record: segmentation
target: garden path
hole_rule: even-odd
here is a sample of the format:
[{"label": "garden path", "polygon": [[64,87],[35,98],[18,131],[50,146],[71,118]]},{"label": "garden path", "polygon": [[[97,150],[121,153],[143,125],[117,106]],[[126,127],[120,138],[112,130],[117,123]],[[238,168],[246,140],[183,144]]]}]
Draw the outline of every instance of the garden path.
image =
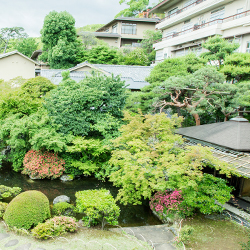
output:
[{"label": "garden path", "polygon": [[159,250],[172,250],[177,249],[170,243],[173,243],[175,235],[172,233],[172,229],[166,225],[162,224],[164,225],[145,226],[135,227],[127,227],[112,229],[112,231],[120,231],[118,232],[124,231],[128,234],[134,236],[138,239],[142,241],[145,241],[154,248],[152,249]]}]

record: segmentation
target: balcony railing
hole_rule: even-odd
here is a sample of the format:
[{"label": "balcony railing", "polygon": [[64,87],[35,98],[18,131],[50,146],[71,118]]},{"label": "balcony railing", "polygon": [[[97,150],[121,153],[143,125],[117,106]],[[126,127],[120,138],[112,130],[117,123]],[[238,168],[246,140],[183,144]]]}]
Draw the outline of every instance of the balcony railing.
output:
[{"label": "balcony railing", "polygon": [[197,1],[183,8],[178,10],[174,13],[171,14],[160,20],[160,23],[177,15],[189,9],[190,8],[191,8],[207,0],[197,0]]},{"label": "balcony railing", "polygon": [[191,32],[200,29],[211,26],[212,25],[220,23],[224,23],[241,18],[250,15],[250,10],[246,11],[223,19],[218,19],[199,25],[195,25],[191,28],[180,32],[174,32],[173,34],[166,37],[164,37],[160,40],[156,41],[156,43],[159,42],[174,38],[175,37],[183,35]]}]

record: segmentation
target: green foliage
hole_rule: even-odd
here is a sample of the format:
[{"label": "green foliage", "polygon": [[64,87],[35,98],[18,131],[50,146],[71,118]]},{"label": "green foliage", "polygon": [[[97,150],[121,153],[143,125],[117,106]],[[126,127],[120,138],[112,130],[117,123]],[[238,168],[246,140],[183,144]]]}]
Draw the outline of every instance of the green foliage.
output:
[{"label": "green foliage", "polygon": [[79,213],[84,213],[83,220],[86,226],[90,226],[95,224],[99,222],[102,224],[102,230],[106,224],[114,225],[118,225],[118,218],[120,214],[120,209],[116,204],[114,199],[108,190],[102,189],[100,190],[89,190],[76,192],[75,197],[76,195],[76,207]]},{"label": "green foliage", "polygon": [[59,216],[64,215],[62,216],[67,216],[71,217],[75,215],[75,207],[72,205],[66,202],[60,202],[58,203],[57,203],[53,205],[52,214]]},{"label": "green foliage", "polygon": [[242,250],[250,250],[250,232],[247,233],[248,237],[248,241],[246,243],[242,242],[240,243],[241,247]]},{"label": "green foliage", "polygon": [[82,27],[76,28],[77,33],[84,31],[87,32],[85,31],[90,32],[94,32],[103,26],[105,24],[89,24],[91,25],[87,25]]},{"label": "green foliage", "polygon": [[11,147],[11,151],[8,155],[7,161],[12,162],[14,166],[12,166],[15,171],[18,171],[22,169],[22,164],[25,154],[32,148],[36,150],[40,150],[41,149],[49,151],[61,152],[66,150],[66,144],[71,140],[72,136],[64,136],[61,134],[56,132],[55,128],[51,126],[51,122],[46,112],[42,108],[38,112],[29,116],[23,116],[19,114],[14,115],[10,116],[4,120],[0,120],[0,137],[4,145],[7,146],[7,145]]},{"label": "green foliage", "polygon": [[116,18],[121,16],[128,17],[133,17],[140,13],[143,10],[148,6],[149,2],[149,0],[120,0],[119,3],[122,4],[124,3],[129,6],[128,8],[121,11],[114,17]]},{"label": "green foliage", "polygon": [[189,242],[190,237],[193,233],[194,232],[194,228],[191,226],[186,225],[184,226],[180,229],[180,231],[177,239],[177,243],[183,242],[181,243],[186,244]]},{"label": "green foliage", "polygon": [[22,172],[22,174],[26,174],[33,178],[43,179],[45,178],[49,178],[54,179],[59,177],[63,174],[64,170],[64,164],[65,164],[64,160],[59,158],[56,154],[49,152],[44,152],[32,150],[31,150],[26,153],[26,154],[23,161],[24,168]]},{"label": "green foliage", "polygon": [[103,140],[92,138],[87,139],[84,137],[75,137],[72,141],[73,146],[69,146],[67,151],[71,153],[80,153],[80,155],[79,159],[72,159],[71,164],[73,167],[78,169],[82,172],[80,174],[89,175],[95,174],[96,177],[100,179],[105,177],[106,176],[105,169],[107,163],[110,158],[111,154],[111,150],[109,146],[105,140]]},{"label": "green foliage", "polygon": [[202,45],[202,47],[208,50],[209,50],[209,52],[205,52],[201,54],[201,57],[205,58],[208,61],[212,64],[216,63],[217,61],[219,66],[223,64],[223,60],[227,57],[225,56],[232,54],[238,47],[239,49],[240,44],[234,42],[234,41],[231,43],[226,40],[219,35],[215,35],[217,36],[211,37],[205,41]]},{"label": "green foliage", "polygon": [[225,58],[223,66],[220,71],[226,75],[228,80],[236,81],[249,80],[250,78],[250,54],[248,53],[234,53],[231,55],[229,55]]},{"label": "green foliage", "polygon": [[162,32],[159,30],[145,30],[144,33],[143,40],[141,41],[142,47],[145,52],[148,56],[148,60],[151,62],[155,60],[156,51],[154,50],[153,45],[155,43],[162,38]]},{"label": "green foliage", "polygon": [[2,202],[0,202],[0,219],[2,219],[6,210],[6,209],[8,205],[8,203]]},{"label": "green foliage", "polygon": [[64,82],[55,90],[51,91],[50,95],[45,99],[46,101],[45,106],[48,111],[49,116],[53,119],[54,123],[62,127],[57,130],[65,134],[72,132],[71,133],[82,136],[86,135],[95,137],[99,136],[107,138],[116,134],[122,117],[122,110],[125,104],[126,95],[125,93],[124,82],[118,77],[110,77],[94,75],[86,78],[78,83],[71,80]]},{"label": "green foliage", "polygon": [[123,60],[123,64],[128,65],[135,65],[148,66],[150,63],[148,56],[143,49],[139,48],[136,48],[124,56]]},{"label": "green foliage", "polygon": [[21,86],[13,88],[5,93],[3,93],[0,99],[0,117],[1,119],[5,118],[11,114],[21,113],[24,115],[29,115],[33,113],[37,112],[38,108],[42,106],[43,99],[42,98],[45,94],[56,87],[55,85],[51,83],[48,79],[39,76],[39,77],[32,78],[27,80],[23,83],[21,82]]},{"label": "green foliage", "polygon": [[21,188],[17,187],[9,187],[2,185],[0,185],[0,199],[6,198],[13,197],[17,196],[21,191]]},{"label": "green foliage", "polygon": [[227,163],[220,161],[216,158],[214,158],[210,149],[199,146],[188,146],[184,149],[178,146],[178,143],[183,143],[183,138],[173,133],[178,125],[179,127],[182,119],[174,116],[170,119],[165,114],[147,115],[137,115],[131,116],[126,113],[125,118],[129,123],[121,127],[122,135],[114,141],[115,150],[112,153],[112,157],[110,162],[119,169],[110,175],[110,179],[114,184],[120,188],[118,194],[117,199],[125,204],[141,204],[141,200],[150,198],[155,191],[163,191],[167,189],[180,190],[184,199],[183,203],[192,210],[197,208],[203,213],[209,213],[220,209],[220,207],[214,204],[214,199],[224,204],[230,197],[231,188],[227,188],[225,182],[221,179],[208,175],[202,173],[203,168],[209,166],[228,176],[232,173],[237,175],[235,170],[228,167]]},{"label": "green foliage", "polygon": [[9,204],[7,208],[3,217],[6,223],[10,227],[14,227],[18,228],[29,229],[34,226],[38,225],[38,223],[41,223],[50,217],[49,199],[41,192],[33,190],[31,191],[27,191],[20,194],[13,199]]},{"label": "green foliage", "polygon": [[84,51],[83,55],[80,62],[87,61],[90,63],[97,64],[118,64],[120,59],[120,54],[117,48],[111,48],[105,45],[98,45],[88,50]]},{"label": "green foliage", "polygon": [[40,56],[40,59],[45,62],[48,62],[51,68],[68,68],[73,66],[78,63],[77,58],[77,54],[81,52],[81,44],[77,41],[77,37],[75,27],[75,21],[73,17],[66,11],[62,12],[51,11],[45,18],[43,27],[41,31],[41,40],[43,44],[43,51],[48,51]]},{"label": "green foliage", "polygon": [[27,57],[31,57],[32,53],[38,48],[38,43],[35,38],[22,38],[24,39],[19,39],[15,45],[15,49],[19,51],[21,53],[27,56]]},{"label": "green foliage", "polygon": [[10,40],[16,38],[23,38],[27,37],[27,35],[24,31],[24,28],[20,27],[13,27],[9,28],[7,27],[5,28],[1,28],[0,33],[0,53],[6,53],[6,51],[10,43]]},{"label": "green foliage", "polygon": [[54,217],[48,220],[44,223],[40,223],[32,230],[32,234],[35,238],[42,239],[46,239],[50,238],[54,236],[60,236],[65,234],[68,232],[75,232],[77,229],[77,224],[74,218],[63,216],[59,216],[61,217]]},{"label": "green foliage", "polygon": [[162,82],[166,80],[171,76],[184,76],[188,74],[193,73],[206,64],[206,61],[198,57],[195,54],[191,53],[187,55],[182,57],[172,58],[165,59],[164,61],[156,65],[152,70],[149,77],[146,79],[149,83]]},{"label": "green foliage", "polygon": [[224,100],[220,97],[229,93],[234,90],[234,87],[227,83],[224,83],[225,79],[224,75],[216,71],[216,69],[210,66],[211,67],[204,67],[200,69],[191,75],[174,77],[171,77],[167,80],[161,85],[157,86],[154,90],[159,95],[161,96],[156,99],[155,107],[161,107],[161,109],[167,106],[172,106],[180,108],[185,108],[188,112],[194,116],[197,125],[201,124],[200,123],[199,114],[207,112],[208,107],[215,109],[218,107],[223,108]]}]

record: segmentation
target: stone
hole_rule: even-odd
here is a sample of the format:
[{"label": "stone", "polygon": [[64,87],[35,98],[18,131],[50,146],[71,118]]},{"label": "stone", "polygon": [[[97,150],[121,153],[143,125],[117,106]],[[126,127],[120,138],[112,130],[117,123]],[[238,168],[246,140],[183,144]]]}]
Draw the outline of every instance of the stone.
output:
[{"label": "stone", "polygon": [[31,243],[27,243],[27,244],[22,245],[14,249],[17,250],[29,250],[31,246]]},{"label": "stone", "polygon": [[65,182],[68,181],[73,181],[74,177],[73,179],[73,176],[64,174],[64,176],[63,174],[60,178],[60,180]]},{"label": "stone", "polygon": [[69,197],[65,195],[60,195],[62,196],[58,196],[53,200],[53,204],[60,203],[61,202],[65,202],[70,203],[70,197]]},{"label": "stone", "polygon": [[34,250],[45,250],[47,249],[41,248],[37,248]]},{"label": "stone", "polygon": [[29,177],[31,180],[40,180],[42,178],[38,177],[32,177],[30,174]]},{"label": "stone", "polygon": [[9,241],[3,246],[7,247],[11,247],[16,245],[20,242],[16,239],[14,239]]},{"label": "stone", "polygon": [[0,233],[0,240],[4,239],[10,236],[9,234],[4,233]]}]

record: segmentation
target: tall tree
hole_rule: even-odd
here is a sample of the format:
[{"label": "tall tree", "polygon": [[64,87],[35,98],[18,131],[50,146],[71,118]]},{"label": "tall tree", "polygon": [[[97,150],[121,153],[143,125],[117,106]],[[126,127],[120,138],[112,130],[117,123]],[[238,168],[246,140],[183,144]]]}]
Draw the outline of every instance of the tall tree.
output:
[{"label": "tall tree", "polygon": [[77,39],[76,31],[75,26],[75,20],[67,11],[61,12],[51,11],[45,18],[43,27],[41,31],[41,40],[43,44],[43,53],[40,57],[40,59],[50,64],[51,68],[68,68],[73,66],[78,63],[77,58],[77,54],[81,52],[81,47],[80,43]]},{"label": "tall tree", "polygon": [[24,32],[24,28],[20,27],[13,27],[9,28],[5,27],[7,28],[2,28],[0,31],[0,52],[2,49],[5,54],[8,47],[10,39],[19,38],[26,38],[28,35]]},{"label": "tall tree", "polygon": [[124,3],[130,7],[119,12],[115,17],[115,18],[121,16],[127,17],[131,17],[135,16],[147,7],[149,3],[149,0],[120,0],[119,3],[122,4]]},{"label": "tall tree", "polygon": [[38,46],[38,42],[33,38],[26,38],[18,40],[14,46],[14,48],[18,50],[21,53],[29,57],[31,57],[32,53],[36,50],[37,50]]},{"label": "tall tree", "polygon": [[228,41],[221,37],[222,36],[216,35],[218,36],[210,37],[204,44],[203,42],[202,47],[208,50],[208,52],[205,52],[201,54],[201,57],[203,57],[211,63],[209,64],[213,64],[218,63],[219,66],[221,66],[226,57],[226,56],[232,54],[238,47],[239,49],[240,44],[236,43],[233,41],[232,43]]},{"label": "tall tree", "polygon": [[[160,107],[162,111],[162,109],[167,106],[172,106],[186,109],[195,119],[196,125],[200,125],[200,119],[199,114],[204,113],[208,106],[212,107],[214,109],[219,105],[218,103],[219,101],[222,108],[223,104],[221,101],[221,95],[226,94],[230,94],[231,84],[224,83],[225,79],[224,75],[216,71],[216,69],[211,67],[204,67],[197,71],[191,75],[175,77],[171,77],[162,84],[154,89],[157,92],[162,94],[157,100],[155,104],[156,107]],[[214,104],[216,99],[216,105]]]}]

